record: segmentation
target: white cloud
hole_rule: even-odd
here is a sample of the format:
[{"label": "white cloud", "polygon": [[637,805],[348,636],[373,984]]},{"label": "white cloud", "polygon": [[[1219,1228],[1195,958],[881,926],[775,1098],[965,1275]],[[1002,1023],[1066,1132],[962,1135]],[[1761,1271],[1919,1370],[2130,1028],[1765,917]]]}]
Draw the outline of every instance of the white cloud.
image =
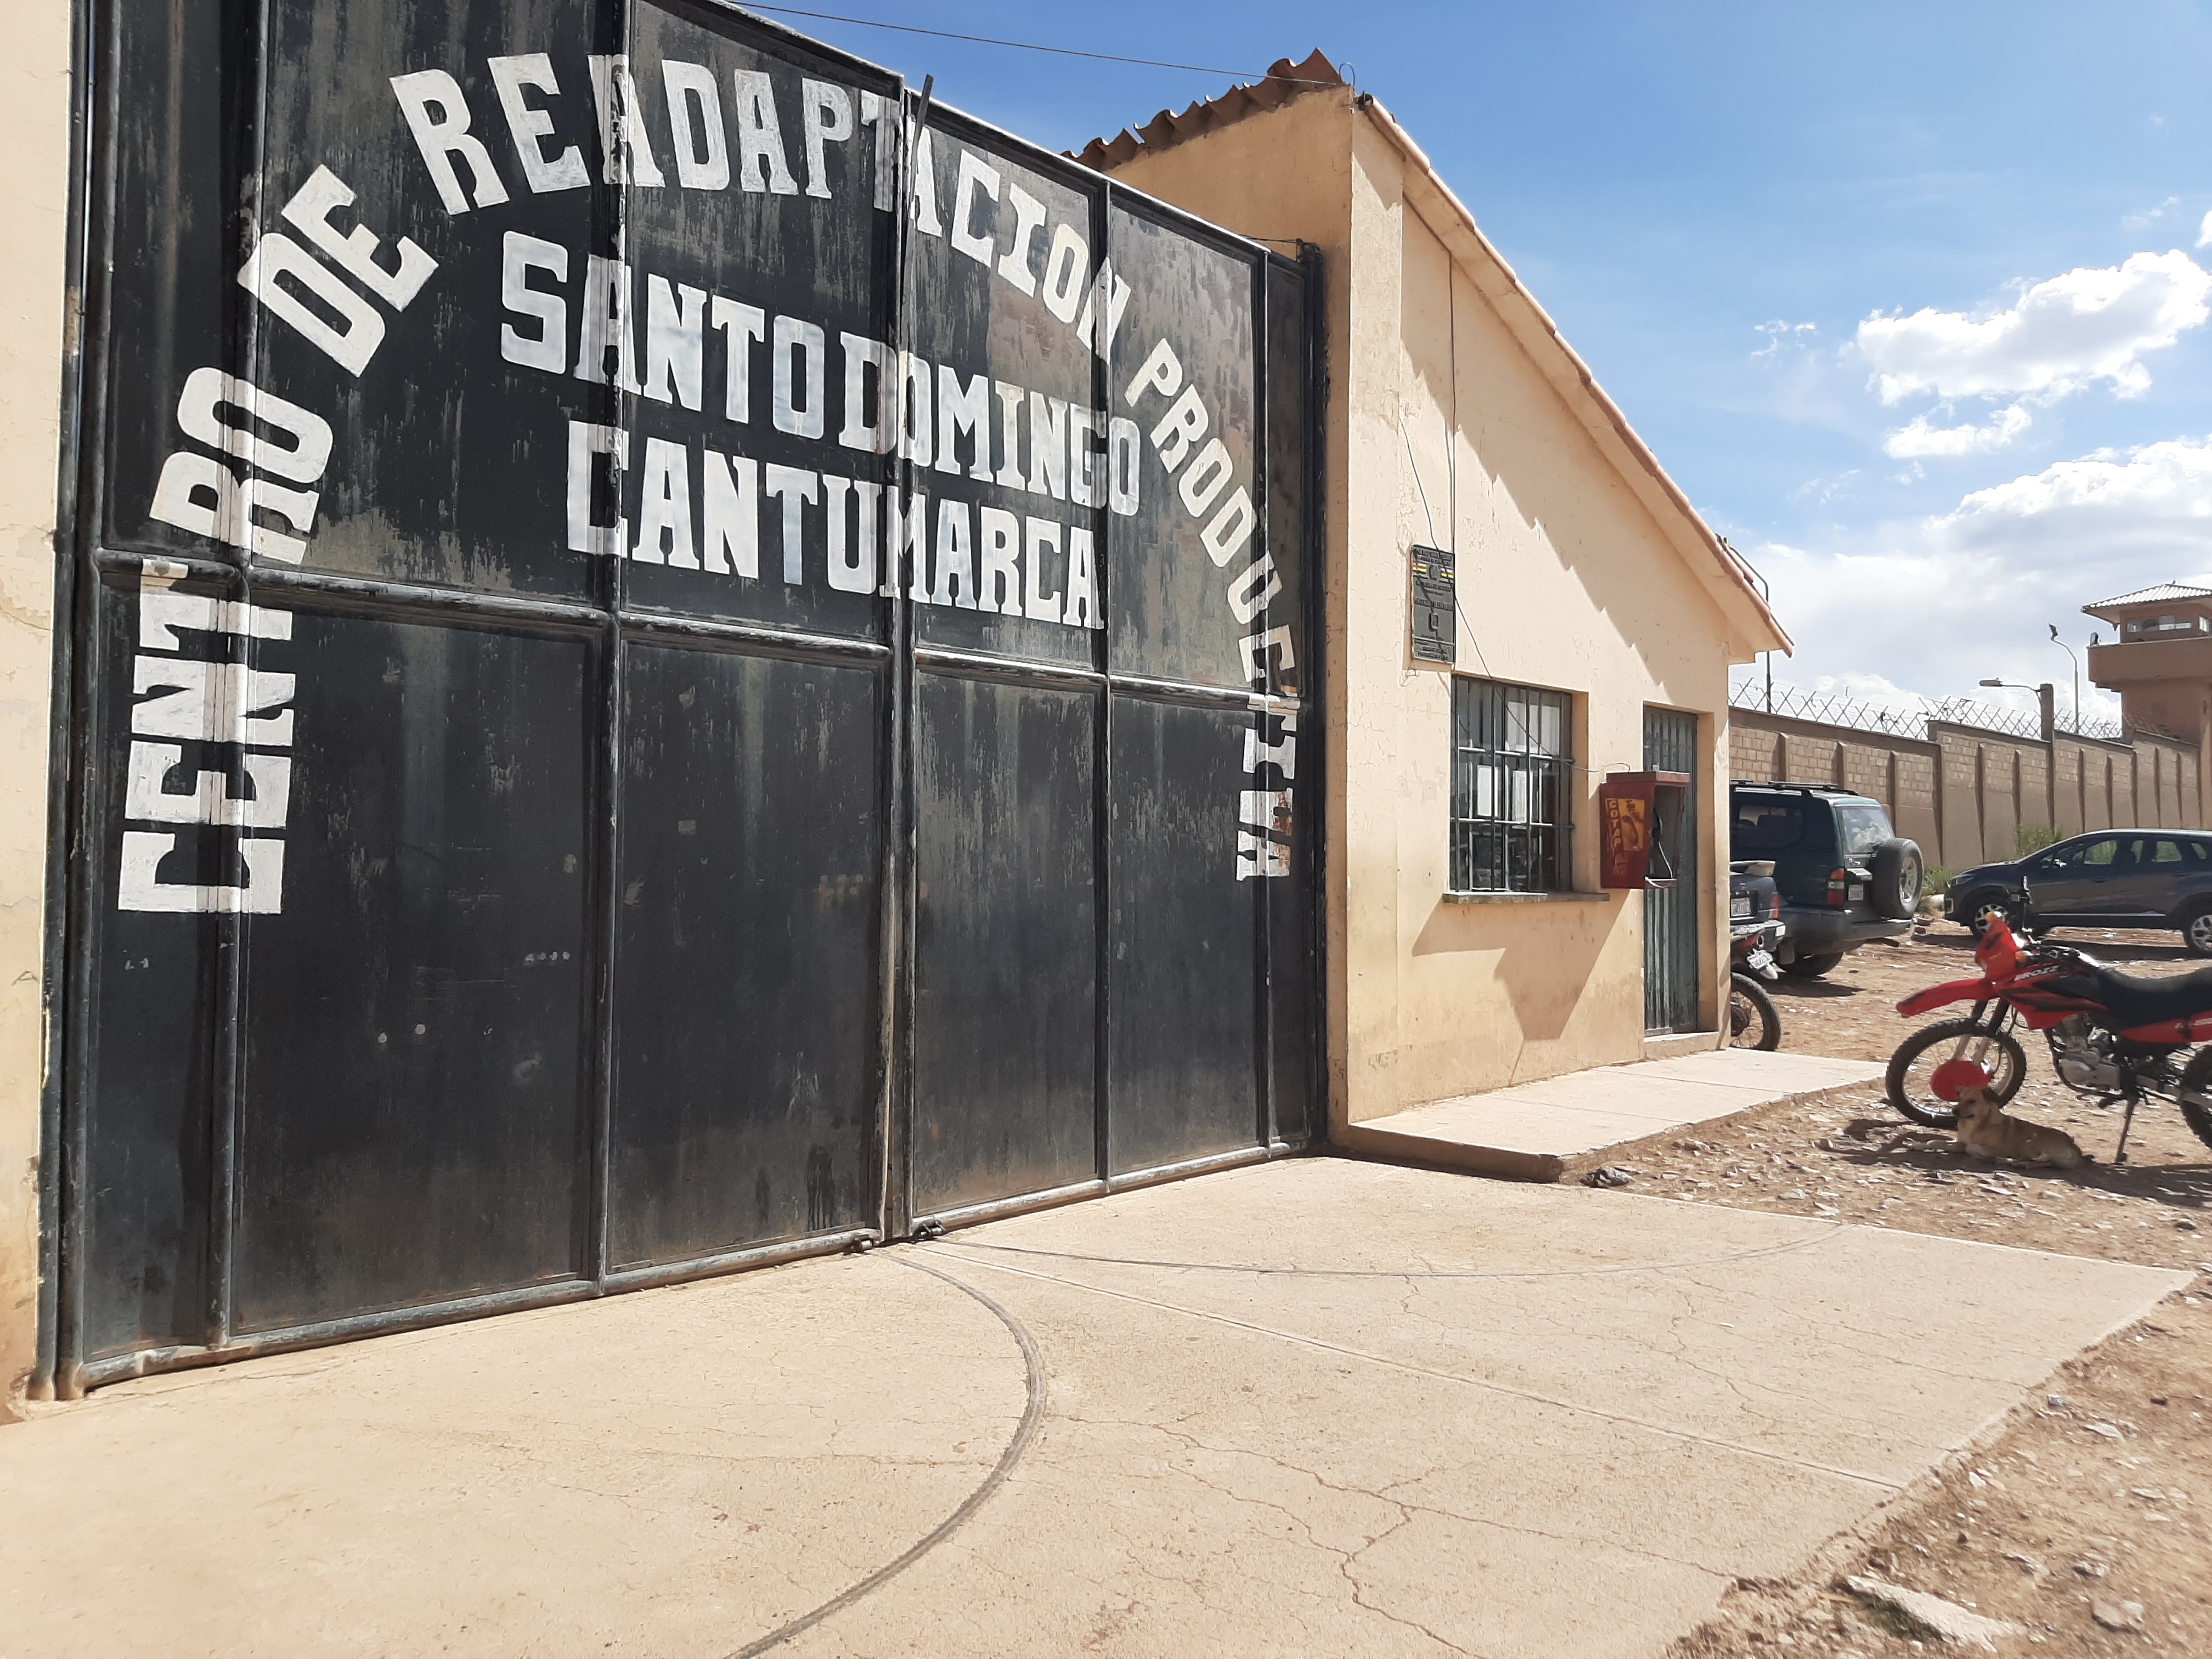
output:
[{"label": "white cloud", "polygon": [[1795,324],[1778,319],[1754,326],[1754,331],[1768,337],[1766,344],[1750,355],[1754,361],[1775,356],[1785,343],[1808,345],[1812,343],[1802,337],[1817,334],[1817,324],[1810,321]]},{"label": "white cloud", "polygon": [[2124,228],[2130,229],[2143,228],[2164,216],[2166,212],[2180,205],[2179,197],[2169,196],[2155,207],[2124,216],[2121,222]]},{"label": "white cloud", "polygon": [[1967,495],[1954,512],[1933,521],[1940,540],[1960,549],[2007,550],[2025,559],[2074,553],[2095,566],[2130,552],[2160,553],[2172,570],[2196,568],[2212,559],[2212,439],[2166,441],[2125,452],[2102,452]]},{"label": "white cloud", "polygon": [[[2053,623],[2078,653],[2096,623],[2081,615],[2081,605],[2155,583],[2212,570],[2212,435],[2088,454],[1966,495],[1951,512],[1841,536],[1820,547],[1767,546],[1746,550],[1771,581],[1778,613],[1798,642],[1797,659],[1776,670],[1800,684],[1827,676],[1887,700],[1873,680],[1933,696],[1990,697],[1975,685],[1982,677],[2059,684],[2062,700],[2069,696],[2073,668],[2047,634]],[[2084,714],[2115,715],[2111,701],[2083,684]]]},{"label": "white cloud", "polygon": [[1929,700],[1924,696],[1899,685],[1881,674],[1866,672],[1814,675],[1809,681],[1796,681],[1814,692],[1840,696],[1860,704],[1896,710],[1914,720],[1924,715]]},{"label": "white cloud", "polygon": [[1922,392],[1948,398],[2036,394],[2052,399],[2104,379],[2124,396],[2147,389],[2151,378],[2139,360],[2212,317],[2212,276],[2178,249],[2165,254],[2137,253],[2116,268],[2081,268],[2027,287],[2009,309],[1977,313],[1924,309],[1909,315],[1869,317],[1857,329],[1858,349],[1875,370],[1875,384],[1885,404]]},{"label": "white cloud", "polygon": [[1860,469],[1850,469],[1832,478],[1814,478],[1805,481],[1790,493],[1790,500],[1825,507],[1839,498],[1847,497],[1853,494],[1861,475]]},{"label": "white cloud", "polygon": [[2000,410],[1988,425],[1963,424],[1947,428],[1933,428],[1927,415],[1917,416],[1905,427],[1889,434],[1884,442],[1885,453],[1892,458],[1953,457],[1988,452],[2004,447],[2030,426],[2032,417],[2022,405],[2017,403]]},{"label": "white cloud", "polygon": [[2200,228],[2200,233],[2196,246],[2200,248],[2212,246],[2212,211],[2208,211]]}]

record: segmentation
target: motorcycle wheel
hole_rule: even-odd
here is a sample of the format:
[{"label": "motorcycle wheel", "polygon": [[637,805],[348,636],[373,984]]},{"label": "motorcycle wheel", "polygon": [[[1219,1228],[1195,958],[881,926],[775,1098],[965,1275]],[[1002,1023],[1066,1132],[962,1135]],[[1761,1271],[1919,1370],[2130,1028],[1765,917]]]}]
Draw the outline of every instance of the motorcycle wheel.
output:
[{"label": "motorcycle wheel", "polygon": [[2212,1048],[2200,1049],[2186,1066],[2176,1091],[2176,1100],[2191,1131],[2209,1147],[2212,1147]]},{"label": "motorcycle wheel", "polygon": [[2027,1063],[2021,1045],[2011,1036],[1969,1018],[1937,1022],[1917,1030],[1902,1043],[1891,1059],[1887,1073],[1887,1098],[1893,1108],[1911,1121],[1936,1129],[1954,1129],[1957,1120],[1954,1106],[1935,1093],[1929,1082],[1936,1066],[1952,1059],[1965,1059],[1980,1065],[1991,1075],[1994,1093],[2000,1104],[2009,1101],[2023,1085]]},{"label": "motorcycle wheel", "polygon": [[1782,1033],[1779,1012],[1764,985],[1746,974],[1732,974],[1729,1006],[1729,1046],[1770,1051],[1778,1048]]}]

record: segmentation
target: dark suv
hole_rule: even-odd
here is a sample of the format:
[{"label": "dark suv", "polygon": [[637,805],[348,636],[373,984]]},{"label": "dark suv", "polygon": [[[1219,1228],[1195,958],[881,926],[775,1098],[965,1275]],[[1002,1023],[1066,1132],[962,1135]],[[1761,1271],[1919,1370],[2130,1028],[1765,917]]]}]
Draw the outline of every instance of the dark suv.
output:
[{"label": "dark suv", "polygon": [[1916,843],[1896,836],[1886,810],[1879,801],[1835,787],[1738,781],[1731,786],[1731,860],[1772,860],[1788,933],[1776,955],[1784,971],[1804,977],[1826,974],[1850,951],[1872,940],[1899,937],[1908,932],[1924,878],[1924,861]]},{"label": "dark suv", "polygon": [[1978,932],[1993,912],[2034,930],[2064,926],[2176,930],[2191,954],[2212,957],[2212,835],[2198,832],[2134,829],[2096,831],[2068,839],[2021,860],[1973,867],[1955,877],[1945,889],[1944,914]]}]

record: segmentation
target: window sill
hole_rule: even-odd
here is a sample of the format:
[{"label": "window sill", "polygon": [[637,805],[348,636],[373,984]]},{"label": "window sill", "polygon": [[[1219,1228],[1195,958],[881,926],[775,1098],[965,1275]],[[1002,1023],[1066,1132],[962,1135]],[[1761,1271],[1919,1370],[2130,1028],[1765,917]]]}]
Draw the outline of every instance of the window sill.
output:
[{"label": "window sill", "polygon": [[1444,902],[1456,904],[1589,902],[1605,902],[1613,896],[1610,892],[1568,890],[1538,893],[1510,891],[1447,891],[1443,896]]}]

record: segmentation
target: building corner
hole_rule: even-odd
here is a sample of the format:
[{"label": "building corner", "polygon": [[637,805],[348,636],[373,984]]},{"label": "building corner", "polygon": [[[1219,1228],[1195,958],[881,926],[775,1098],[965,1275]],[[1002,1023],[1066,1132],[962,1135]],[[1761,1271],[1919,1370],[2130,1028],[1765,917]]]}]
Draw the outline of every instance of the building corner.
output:
[{"label": "building corner", "polygon": [[40,1322],[42,1121],[48,1054],[45,943],[58,453],[66,319],[66,252],[71,120],[71,7],[31,7],[19,16],[0,84],[0,148],[11,157],[12,210],[0,219],[0,262],[10,274],[7,304],[0,309],[0,1423],[15,1420],[37,1360]]}]

